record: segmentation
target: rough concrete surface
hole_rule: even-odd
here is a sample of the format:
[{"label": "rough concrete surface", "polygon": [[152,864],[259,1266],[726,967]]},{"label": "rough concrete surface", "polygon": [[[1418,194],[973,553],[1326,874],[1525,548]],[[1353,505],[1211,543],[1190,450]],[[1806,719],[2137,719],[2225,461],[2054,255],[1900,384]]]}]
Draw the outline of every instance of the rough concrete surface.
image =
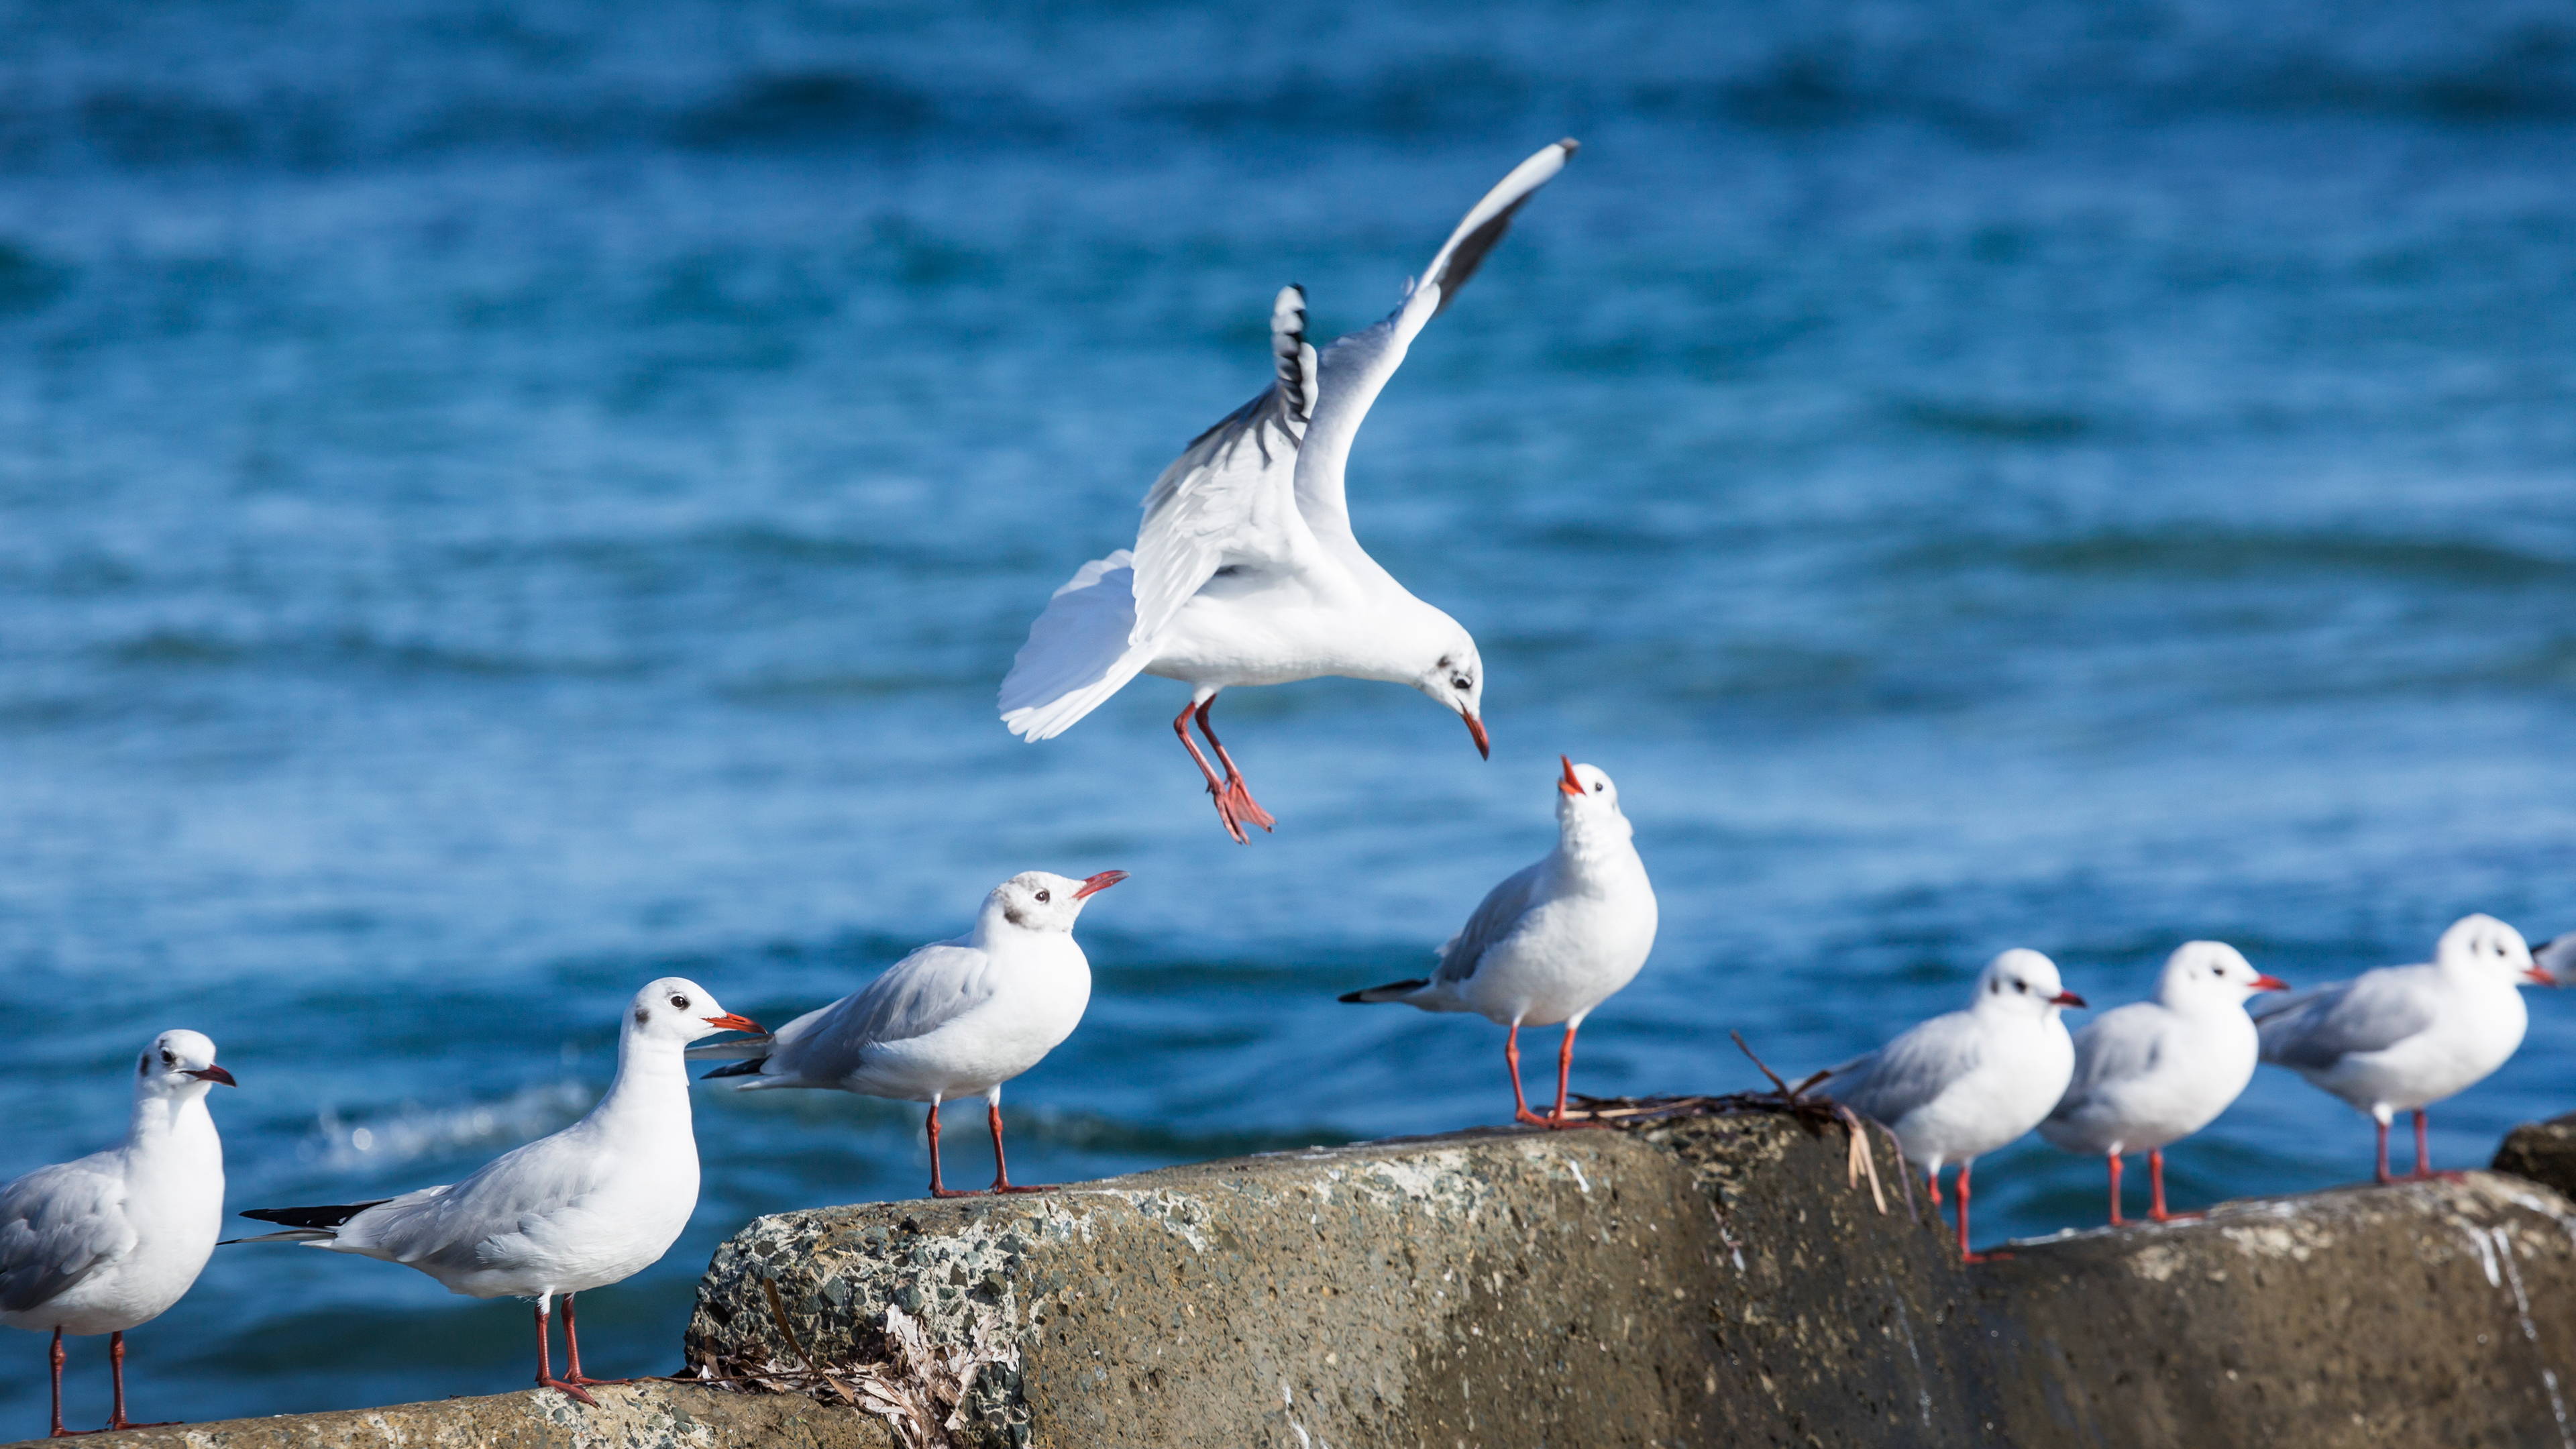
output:
[{"label": "rough concrete surface", "polygon": [[[2223,1205],[2203,1221],[2096,1230],[2014,1245],[2009,1259],[1964,1268],[1878,1138],[1879,1195],[1854,1180],[1847,1138],[1759,1115],[1685,1119],[1641,1132],[1501,1130],[1255,1157],[1111,1179],[1043,1195],[823,1208],[758,1218],[721,1247],[702,1283],[684,1349],[702,1371],[801,1385],[822,1397],[658,1385],[604,1392],[600,1412],[536,1393],[108,1436],[104,1445],[892,1445],[888,1422],[847,1406],[851,1384],[930,1410],[912,1438],[973,1444],[1282,1446],[1797,1445],[2576,1446],[2565,1402],[2576,1371],[2576,1207],[2549,1186],[2504,1174]],[[819,1361],[844,1387],[826,1391],[807,1366]]]}]

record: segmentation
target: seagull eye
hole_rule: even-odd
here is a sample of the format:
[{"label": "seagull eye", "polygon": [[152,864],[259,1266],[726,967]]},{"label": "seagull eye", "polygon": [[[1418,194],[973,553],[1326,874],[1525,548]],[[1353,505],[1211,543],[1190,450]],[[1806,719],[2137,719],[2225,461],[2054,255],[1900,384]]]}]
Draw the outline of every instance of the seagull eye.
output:
[{"label": "seagull eye", "polygon": [[678,1010],[685,1011],[690,1008],[690,1000],[684,995],[675,994],[670,999],[671,1005]]},{"label": "seagull eye", "polygon": [[1051,899],[1051,892],[1046,889],[1039,889],[1034,896],[1038,903],[1048,903]]},{"label": "seagull eye", "polygon": [[163,1050],[160,1055],[165,1066],[174,1066],[176,1061],[175,1055],[167,1050]]},{"label": "seagull eye", "polygon": [[2027,993],[2028,989],[2027,983],[2016,979],[2014,986],[2017,993]]},{"label": "seagull eye", "polygon": [[1457,677],[1452,680],[1453,688],[1462,691],[1471,688],[1471,680],[1464,677]]},{"label": "seagull eye", "polygon": [[1594,793],[1599,793],[1603,791],[1604,787],[1601,783],[1596,783],[1592,788]]}]

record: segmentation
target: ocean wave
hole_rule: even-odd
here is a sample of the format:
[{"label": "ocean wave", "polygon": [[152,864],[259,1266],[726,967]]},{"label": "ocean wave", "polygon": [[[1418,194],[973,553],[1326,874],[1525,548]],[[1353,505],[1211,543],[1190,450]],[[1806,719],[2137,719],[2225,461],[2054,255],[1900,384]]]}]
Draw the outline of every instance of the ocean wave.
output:
[{"label": "ocean wave", "polygon": [[525,1086],[500,1101],[436,1108],[407,1104],[386,1114],[345,1120],[329,1105],[317,1112],[314,1127],[297,1148],[304,1162],[335,1172],[381,1169],[428,1157],[455,1155],[495,1145],[513,1146],[557,1130],[586,1113],[598,1097],[597,1087],[570,1079]]}]

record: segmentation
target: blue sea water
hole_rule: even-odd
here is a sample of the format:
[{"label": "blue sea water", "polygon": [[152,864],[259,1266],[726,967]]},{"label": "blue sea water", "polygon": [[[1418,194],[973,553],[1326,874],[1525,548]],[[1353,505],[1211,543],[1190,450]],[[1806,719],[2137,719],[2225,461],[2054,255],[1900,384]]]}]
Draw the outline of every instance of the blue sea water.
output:
[{"label": "blue sea water", "polygon": [[[612,1068],[617,1006],[644,979],[683,972],[763,1020],[841,995],[1024,868],[1134,871],[1084,919],[1098,987],[1084,1028],[1008,1092],[1018,1175],[1034,1181],[1497,1120],[1506,1107],[1495,1028],[1332,997],[1421,967],[1490,883],[1547,848],[1559,751],[1615,773],[1664,904],[1653,961],[1583,1032],[1577,1088],[1634,1093],[1758,1086],[1730,1028],[1786,1072],[1833,1062],[1959,1000],[1995,950],[2038,946],[2098,1005],[2136,998],[2177,941],[2218,936],[2294,983],[2420,957],[2451,918],[2486,909],[2543,938],[2576,921],[2576,5],[2528,0],[2401,4],[1348,5],[1236,13],[1172,6],[220,2],[178,7],[0,3],[0,1059],[1,1177],[106,1144],[122,1129],[125,1057],[162,1026],[207,1030],[243,1085],[219,1097],[234,1206],[346,1200],[443,1180],[582,1111]],[[1494,759],[1410,691],[1337,680],[1226,695],[1220,717],[1279,833],[1231,846],[1166,727],[1179,687],[1145,679],[1061,740],[1027,747],[993,719],[994,688],[1051,588],[1133,535],[1136,498],[1183,442],[1262,385],[1270,294],[1302,281],[1324,335],[1374,321],[1484,187],[1561,133],[1586,145],[1417,348],[1360,436],[1350,489],[1362,541],[1482,642]],[[280,1248],[226,1248],[180,1308],[131,1335],[137,1413],[198,1419],[495,1391],[528,1375],[525,1306],[458,1299],[403,1268]],[[693,1227],[657,1269],[584,1301],[595,1370],[667,1371],[705,1256],[755,1212],[916,1194],[927,1175],[915,1109],[849,1097],[699,1092],[706,1188]],[[2367,1171],[2367,1123],[2273,1070],[2172,1161],[2180,1201],[2320,1187]],[[2538,997],[2523,1054],[2434,1117],[2437,1158],[2470,1164],[2513,1122],[2565,1108],[2576,1004]],[[1981,1237],[2095,1221],[2101,1169],[2028,1141],[1982,1164]],[[42,1342],[9,1336],[0,1436],[42,1432]],[[75,1352],[75,1421],[104,1413],[102,1350]],[[951,1172],[978,1180],[981,1130],[960,1116]]]}]

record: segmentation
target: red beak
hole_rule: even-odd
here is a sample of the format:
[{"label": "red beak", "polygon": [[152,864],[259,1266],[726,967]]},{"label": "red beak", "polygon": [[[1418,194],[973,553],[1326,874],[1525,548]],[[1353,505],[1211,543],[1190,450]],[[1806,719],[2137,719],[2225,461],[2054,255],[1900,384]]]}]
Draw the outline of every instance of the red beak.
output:
[{"label": "red beak", "polygon": [[238,1083],[229,1071],[219,1065],[210,1065],[206,1068],[186,1070],[184,1074],[203,1081],[214,1082],[237,1087]]},{"label": "red beak", "polygon": [[1081,889],[1075,893],[1074,900],[1080,900],[1106,889],[1128,878],[1129,873],[1121,870],[1109,870],[1086,878]]},{"label": "red beak", "polygon": [[701,1019],[708,1024],[726,1030],[754,1033],[762,1033],[766,1030],[756,1022],[739,1014],[729,1014]]},{"label": "red beak", "polygon": [[2288,984],[2268,974],[2259,974],[2253,985],[2257,991],[2288,991],[2292,989]]},{"label": "red beak", "polygon": [[2082,997],[2070,991],[2061,990],[2057,995],[2049,999],[2051,1003],[2063,1007],[2084,1008],[2088,1005]]},{"label": "red beak", "polygon": [[2558,979],[2537,964],[2525,969],[2524,976],[2526,980],[2535,984],[2554,987],[2561,984]]},{"label": "red beak", "polygon": [[1482,758],[1490,759],[1490,746],[1488,734],[1480,718],[1473,714],[1464,714],[1463,717]]},{"label": "red beak", "polygon": [[1587,791],[1575,773],[1569,757],[1561,755],[1560,759],[1563,766],[1563,775],[1557,786],[1564,794],[1578,798],[1583,797]]}]

